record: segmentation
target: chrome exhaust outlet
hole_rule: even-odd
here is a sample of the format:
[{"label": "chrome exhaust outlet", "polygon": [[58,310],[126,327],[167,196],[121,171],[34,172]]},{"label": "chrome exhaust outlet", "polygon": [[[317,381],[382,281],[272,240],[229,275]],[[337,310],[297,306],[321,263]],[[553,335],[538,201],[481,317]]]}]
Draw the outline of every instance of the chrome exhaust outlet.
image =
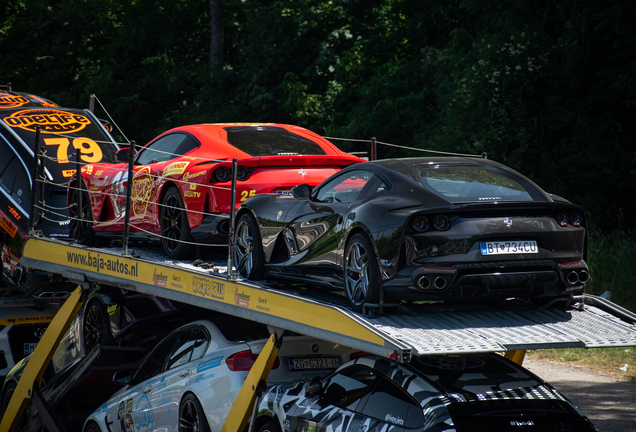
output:
[{"label": "chrome exhaust outlet", "polygon": [[589,279],[589,274],[586,270],[582,270],[578,275],[578,278],[579,282],[584,283],[586,283]]},{"label": "chrome exhaust outlet", "polygon": [[578,275],[575,271],[570,271],[572,272],[568,273],[567,278],[568,283],[572,285],[576,284],[579,280],[579,276]]},{"label": "chrome exhaust outlet", "polygon": [[431,285],[431,282],[428,276],[421,276],[423,277],[419,278],[418,283],[419,288],[425,290],[429,289]]},{"label": "chrome exhaust outlet", "polygon": [[443,277],[439,276],[435,278],[434,284],[436,288],[441,290],[441,289],[445,288],[446,284],[446,279]]}]

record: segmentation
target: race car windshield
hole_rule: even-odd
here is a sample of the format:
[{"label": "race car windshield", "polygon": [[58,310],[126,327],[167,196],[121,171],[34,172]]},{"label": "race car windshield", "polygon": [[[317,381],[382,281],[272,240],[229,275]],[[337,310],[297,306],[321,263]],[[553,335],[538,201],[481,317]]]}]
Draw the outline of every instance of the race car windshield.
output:
[{"label": "race car windshield", "polygon": [[419,173],[421,184],[437,194],[455,203],[472,202],[507,201],[534,201],[524,186],[510,177],[504,175],[495,170],[477,166],[470,166],[454,165],[450,166],[438,165],[421,165],[416,167]]},{"label": "race car windshield", "polygon": [[298,155],[326,155],[325,150],[318,144],[308,139],[290,132],[283,128],[272,126],[245,126],[243,127],[229,127],[224,129],[227,131],[227,139],[230,144],[253,157],[283,155],[281,156]]}]

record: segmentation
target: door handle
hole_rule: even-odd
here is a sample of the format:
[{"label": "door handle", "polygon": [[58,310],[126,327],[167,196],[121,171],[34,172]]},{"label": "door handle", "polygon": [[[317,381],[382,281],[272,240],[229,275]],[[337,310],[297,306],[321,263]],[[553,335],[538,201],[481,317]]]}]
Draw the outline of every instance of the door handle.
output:
[{"label": "door handle", "polygon": [[143,394],[147,394],[151,392],[152,392],[152,388],[150,387],[146,387],[148,388],[144,388],[142,392]]},{"label": "door handle", "polygon": [[188,369],[187,371],[183,371],[179,373],[180,378],[181,377],[185,377],[189,375],[190,375],[190,371]]}]

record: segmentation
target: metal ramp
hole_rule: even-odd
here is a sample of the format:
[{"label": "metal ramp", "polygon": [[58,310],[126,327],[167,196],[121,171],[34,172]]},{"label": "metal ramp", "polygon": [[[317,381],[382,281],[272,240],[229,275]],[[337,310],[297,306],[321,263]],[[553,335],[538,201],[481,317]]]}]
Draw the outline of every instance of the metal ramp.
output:
[{"label": "metal ramp", "polygon": [[27,267],[62,275],[76,282],[99,282],[191,304],[342,344],[383,356],[389,356],[399,361],[407,361],[411,356],[430,353],[499,352],[518,350],[581,347],[636,346],[636,315],[602,299],[582,295],[572,307],[539,309],[518,301],[442,306],[431,304],[413,305],[382,316],[371,318],[353,312],[338,303],[340,296],[311,295],[311,290],[272,288],[243,281],[230,281],[216,272],[195,267],[126,256],[110,251],[87,248],[54,240],[31,237],[25,244],[22,262]]}]

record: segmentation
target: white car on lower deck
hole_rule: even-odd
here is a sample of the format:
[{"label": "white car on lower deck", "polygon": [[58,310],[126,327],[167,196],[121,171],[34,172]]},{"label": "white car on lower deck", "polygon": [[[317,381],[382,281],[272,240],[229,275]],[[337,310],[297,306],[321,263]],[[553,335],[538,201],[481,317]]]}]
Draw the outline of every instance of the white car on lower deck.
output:
[{"label": "white car on lower deck", "polygon": [[[119,371],[112,380],[125,386],[89,416],[84,425],[84,432],[144,432],[158,430],[167,432],[179,430],[179,425],[186,425],[185,430],[219,431],[223,425],[250,369],[271,334],[265,325],[226,315],[215,316],[211,311],[209,319],[196,321],[181,327],[162,339],[145,358],[136,371]],[[268,377],[270,383],[288,382],[296,379],[322,375],[349,361],[356,351],[343,346],[309,337],[296,335],[284,335],[278,358]]]}]

